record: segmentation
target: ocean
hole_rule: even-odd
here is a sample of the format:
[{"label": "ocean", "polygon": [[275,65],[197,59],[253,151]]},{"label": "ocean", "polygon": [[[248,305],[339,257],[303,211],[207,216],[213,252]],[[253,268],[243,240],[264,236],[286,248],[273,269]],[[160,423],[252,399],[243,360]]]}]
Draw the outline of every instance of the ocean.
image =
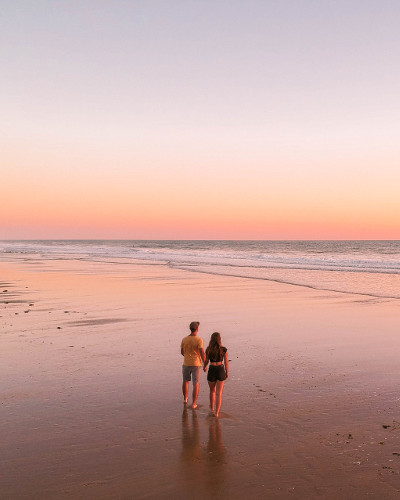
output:
[{"label": "ocean", "polygon": [[254,279],[272,281],[316,289],[348,294],[363,295],[383,299],[400,299],[400,241],[227,241],[173,240],[169,241],[141,240],[39,240],[11,241],[0,241],[0,254],[2,259],[10,258],[29,259],[33,258],[95,260],[133,264],[137,261],[164,265],[192,272],[232,276],[240,279]]}]

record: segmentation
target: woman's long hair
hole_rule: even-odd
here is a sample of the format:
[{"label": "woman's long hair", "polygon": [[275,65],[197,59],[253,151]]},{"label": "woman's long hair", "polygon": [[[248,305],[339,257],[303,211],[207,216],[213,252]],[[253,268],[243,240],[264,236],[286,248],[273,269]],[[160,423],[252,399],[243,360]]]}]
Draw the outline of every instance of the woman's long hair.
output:
[{"label": "woman's long hair", "polygon": [[220,334],[218,332],[214,332],[211,336],[209,344],[206,350],[206,354],[207,354],[209,358],[218,359],[220,359],[221,347],[222,347]]}]

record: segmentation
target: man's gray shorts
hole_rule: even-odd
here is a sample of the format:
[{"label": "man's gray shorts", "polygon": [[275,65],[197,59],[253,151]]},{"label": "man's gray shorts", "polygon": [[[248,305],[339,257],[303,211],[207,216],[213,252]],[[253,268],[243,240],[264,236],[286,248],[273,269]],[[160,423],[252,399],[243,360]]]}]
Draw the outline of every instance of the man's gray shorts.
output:
[{"label": "man's gray shorts", "polygon": [[183,365],[182,368],[183,381],[188,382],[192,381],[193,384],[199,383],[200,381],[201,370],[202,366],[187,366]]}]

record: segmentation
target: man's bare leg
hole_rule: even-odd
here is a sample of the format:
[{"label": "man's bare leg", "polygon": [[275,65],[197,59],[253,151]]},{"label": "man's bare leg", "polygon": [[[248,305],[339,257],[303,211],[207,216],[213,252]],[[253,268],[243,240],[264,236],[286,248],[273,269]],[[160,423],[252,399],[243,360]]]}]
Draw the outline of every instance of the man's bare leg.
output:
[{"label": "man's bare leg", "polygon": [[210,390],[210,411],[214,411],[215,398],[216,388],[216,382],[208,382]]},{"label": "man's bare leg", "polygon": [[196,405],[198,395],[199,393],[199,383],[194,383],[193,386],[193,402],[192,407],[193,409],[197,408],[197,403]]},{"label": "man's bare leg", "polygon": [[224,381],[217,381],[216,386],[217,384],[216,391],[216,408],[215,413],[216,417],[218,417],[222,401],[222,394],[224,385]]},{"label": "man's bare leg", "polygon": [[183,395],[184,399],[184,404],[187,404],[188,396],[188,388],[189,382],[183,381],[182,388]]}]

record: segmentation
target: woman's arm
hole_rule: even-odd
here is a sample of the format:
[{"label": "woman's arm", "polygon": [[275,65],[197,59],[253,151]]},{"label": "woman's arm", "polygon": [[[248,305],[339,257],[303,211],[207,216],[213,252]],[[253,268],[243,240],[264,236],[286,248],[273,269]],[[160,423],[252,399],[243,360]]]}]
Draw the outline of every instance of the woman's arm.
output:
[{"label": "woman's arm", "polygon": [[229,373],[229,366],[228,357],[227,350],[224,355],[224,360],[226,375],[228,379]]}]

